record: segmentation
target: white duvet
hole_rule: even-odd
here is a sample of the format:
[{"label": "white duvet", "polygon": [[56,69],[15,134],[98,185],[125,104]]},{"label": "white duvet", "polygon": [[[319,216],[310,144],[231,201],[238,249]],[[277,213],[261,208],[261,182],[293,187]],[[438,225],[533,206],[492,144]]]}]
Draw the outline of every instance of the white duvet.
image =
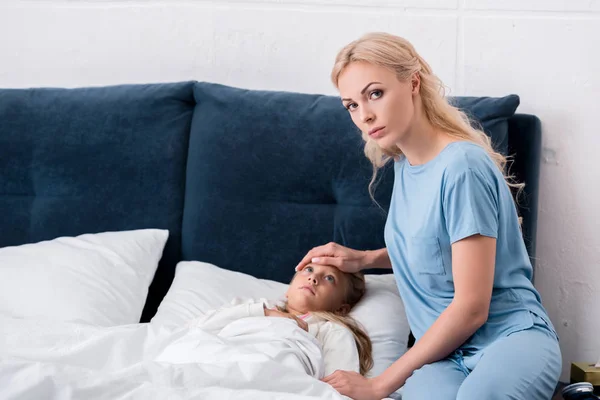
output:
[{"label": "white duvet", "polygon": [[316,339],[300,328],[291,319],[255,317],[240,319],[214,329],[199,322],[194,325],[170,328],[150,323],[101,328],[81,324],[0,317],[0,400],[53,399],[216,399],[348,399],[318,379],[323,375],[322,351]]}]

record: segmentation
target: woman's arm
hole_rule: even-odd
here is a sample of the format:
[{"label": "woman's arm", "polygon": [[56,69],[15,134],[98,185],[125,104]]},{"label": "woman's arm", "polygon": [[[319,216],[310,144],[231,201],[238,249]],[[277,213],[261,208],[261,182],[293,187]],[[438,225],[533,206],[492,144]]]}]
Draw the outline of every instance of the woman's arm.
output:
[{"label": "woman's arm", "polygon": [[378,250],[369,250],[365,251],[364,261],[362,269],[378,268],[383,269],[391,269],[392,267],[391,261],[386,247]]},{"label": "woman's arm", "polygon": [[386,397],[401,387],[412,373],[424,365],[443,359],[459,347],[484,324],[487,320],[493,285],[495,265],[496,239],[479,235],[474,235],[452,244],[452,260],[455,291],[454,299],[416,344],[374,381],[374,386],[379,395]]}]

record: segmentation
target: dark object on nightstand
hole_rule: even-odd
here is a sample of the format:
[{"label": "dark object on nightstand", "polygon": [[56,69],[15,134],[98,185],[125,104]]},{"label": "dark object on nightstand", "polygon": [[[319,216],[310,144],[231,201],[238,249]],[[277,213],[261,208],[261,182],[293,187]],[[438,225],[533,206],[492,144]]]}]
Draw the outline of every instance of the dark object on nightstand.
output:
[{"label": "dark object on nightstand", "polygon": [[592,384],[588,382],[580,382],[571,384],[562,389],[562,395],[565,400],[599,400],[600,398],[594,395],[593,392],[594,388]]}]

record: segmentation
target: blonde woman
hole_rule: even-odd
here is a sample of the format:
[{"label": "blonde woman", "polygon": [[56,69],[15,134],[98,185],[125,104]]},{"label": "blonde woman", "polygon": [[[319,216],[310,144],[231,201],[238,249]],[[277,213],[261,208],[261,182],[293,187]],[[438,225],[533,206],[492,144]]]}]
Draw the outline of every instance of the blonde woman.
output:
[{"label": "blonde woman", "polygon": [[509,399],[547,400],[551,398],[561,370],[561,355],[555,330],[531,281],[532,269],[521,233],[517,212],[510,188],[519,186],[503,175],[505,158],[493,150],[486,134],[471,127],[464,114],[450,105],[444,97],[441,83],[410,43],[399,37],[382,33],[368,34],[344,47],[337,56],[331,76],[353,121],[360,129],[365,142],[365,153],[374,166],[374,174],[387,162],[394,162],[395,182],[385,229],[386,248],[374,251],[359,251],[332,243],[311,249],[295,269],[302,270],[307,263],[333,265],[346,272],[356,272],[365,268],[393,268],[416,344],[381,375],[370,379],[352,372],[338,370],[324,379],[341,393],[355,399],[382,399],[403,386],[403,400],[444,399],[474,400]]}]

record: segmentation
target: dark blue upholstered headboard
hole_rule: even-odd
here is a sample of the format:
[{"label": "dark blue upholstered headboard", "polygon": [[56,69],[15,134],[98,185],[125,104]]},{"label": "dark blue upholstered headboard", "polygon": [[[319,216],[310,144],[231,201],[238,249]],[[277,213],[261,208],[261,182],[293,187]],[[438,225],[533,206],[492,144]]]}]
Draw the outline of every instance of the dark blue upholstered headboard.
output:
[{"label": "dark blue upholstered headboard", "polygon": [[512,158],[510,173],[514,175],[516,181],[525,183],[525,187],[522,193],[517,197],[519,213],[523,219],[522,229],[525,242],[533,266],[535,266],[539,187],[539,175],[541,156],[541,142],[542,138],[541,121],[536,116],[524,114],[516,114],[508,120],[508,147],[507,152]]},{"label": "dark blue upholstered headboard", "polygon": [[[244,90],[208,83],[182,82],[171,84],[129,85],[96,88],[0,90],[0,246],[18,245],[66,235],[155,227],[169,229],[170,237],[150,291],[142,320],[149,321],[169,287],[178,261],[195,259],[270,279],[288,282],[299,259],[309,248],[332,240],[360,249],[382,248],[385,211],[389,205],[393,171],[385,167],[375,196],[383,210],[371,201],[367,189],[372,169],[362,152],[361,138],[338,98],[330,96]],[[534,252],[540,140],[539,122],[534,116],[513,115],[519,100],[516,95],[503,98],[454,98],[455,103],[481,122],[499,150],[516,155],[512,171],[528,184],[520,212],[524,218],[524,230],[530,254]]]},{"label": "dark blue upholstered headboard", "polygon": [[22,244],[87,233],[148,228],[169,229],[170,236],[152,286],[148,307],[155,310],[169,287],[174,274],[175,265],[181,257],[181,230],[185,184],[185,170],[191,121],[195,103],[192,96],[193,82],[171,84],[135,85],[73,89],[56,89],[0,90],[0,247]]}]

